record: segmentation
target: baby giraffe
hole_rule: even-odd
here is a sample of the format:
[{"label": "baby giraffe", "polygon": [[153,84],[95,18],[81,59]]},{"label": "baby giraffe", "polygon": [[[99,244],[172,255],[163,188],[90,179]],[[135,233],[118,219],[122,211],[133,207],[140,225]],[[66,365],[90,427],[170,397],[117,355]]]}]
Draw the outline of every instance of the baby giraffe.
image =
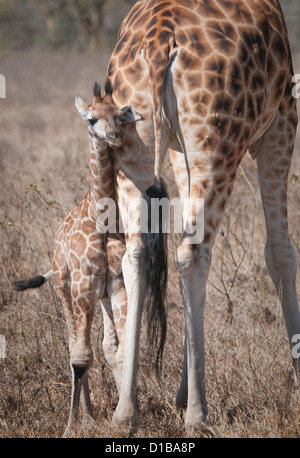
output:
[{"label": "baby giraffe", "polygon": [[72,372],[72,397],[67,432],[74,426],[78,417],[79,403],[80,398],[85,413],[92,417],[92,411],[88,386],[88,370],[92,363],[93,357],[90,336],[91,326],[96,302],[100,299],[103,316],[104,337],[102,344],[106,360],[113,373],[118,390],[120,390],[127,305],[127,298],[123,280],[122,267],[122,258],[125,251],[124,235],[101,230],[97,221],[104,211],[101,199],[115,199],[113,171],[109,153],[109,148],[119,148],[122,144],[121,126],[137,121],[142,118],[132,107],[128,106],[120,110],[114,105],[110,86],[106,83],[105,94],[102,99],[100,85],[95,82],[93,102],[87,106],[78,95],[75,100],[75,105],[82,117],[88,124],[90,154],[91,188],[82,201],[68,215],[57,232],[55,243],[52,270],[46,274],[27,280],[13,282],[15,290],[22,291],[26,289],[39,287],[53,276],[64,307],[69,336],[70,363]]}]

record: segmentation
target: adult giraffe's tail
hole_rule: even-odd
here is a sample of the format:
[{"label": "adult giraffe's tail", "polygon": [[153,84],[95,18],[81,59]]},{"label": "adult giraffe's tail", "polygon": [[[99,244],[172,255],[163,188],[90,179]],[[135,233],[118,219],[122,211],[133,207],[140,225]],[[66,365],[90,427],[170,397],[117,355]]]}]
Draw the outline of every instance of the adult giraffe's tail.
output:
[{"label": "adult giraffe's tail", "polygon": [[48,279],[52,277],[53,273],[52,269],[51,271],[44,275],[39,275],[29,279],[23,280],[19,280],[12,283],[14,290],[19,291],[23,291],[27,289],[37,288],[43,285]]},{"label": "adult giraffe's tail", "polygon": [[[141,274],[145,280],[146,296],[146,310],[148,321],[148,334],[150,347],[156,351],[156,365],[157,375],[160,371],[166,335],[167,324],[165,299],[166,295],[168,267],[167,254],[167,236],[163,231],[163,222],[162,207],[159,208],[158,232],[151,232],[151,205],[152,199],[168,198],[166,188],[161,176],[162,165],[167,151],[165,132],[161,126],[162,112],[163,90],[166,72],[176,45],[172,30],[164,25],[164,41],[159,40],[158,36],[154,37],[160,44],[154,60],[152,52],[153,48],[152,36],[145,36],[143,54],[149,69],[149,79],[152,103],[154,135],[155,142],[154,146],[155,154],[154,173],[155,181],[153,185],[147,189],[143,196],[148,205],[148,233],[142,233],[142,247],[140,257]],[[158,28],[156,34],[160,32],[162,28]]]},{"label": "adult giraffe's tail", "polygon": [[167,328],[166,305],[165,301],[167,284],[168,265],[167,254],[167,235],[163,231],[163,223],[162,206],[159,207],[159,211],[158,232],[151,232],[151,203],[152,199],[161,199],[168,196],[163,180],[154,182],[156,183],[146,190],[144,197],[148,206],[148,232],[141,233],[142,241],[142,248],[140,252],[140,265],[141,275],[145,281],[145,304],[148,326],[148,335],[150,348],[156,352],[156,366],[157,374],[160,373]]}]

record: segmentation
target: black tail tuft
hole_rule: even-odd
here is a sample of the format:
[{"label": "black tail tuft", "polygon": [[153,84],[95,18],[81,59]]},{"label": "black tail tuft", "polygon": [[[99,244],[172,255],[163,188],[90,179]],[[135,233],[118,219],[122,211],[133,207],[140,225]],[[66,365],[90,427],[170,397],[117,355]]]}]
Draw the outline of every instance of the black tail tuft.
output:
[{"label": "black tail tuft", "polygon": [[148,326],[148,335],[150,347],[156,352],[156,369],[158,376],[161,370],[163,352],[166,336],[167,322],[165,298],[166,294],[168,269],[167,248],[167,234],[163,234],[162,219],[162,212],[160,207],[159,220],[159,229],[158,233],[151,233],[151,198],[161,199],[168,196],[164,182],[161,180],[160,182],[156,181],[144,194],[144,198],[147,202],[148,206],[148,233],[141,233],[142,243],[142,247],[140,255],[140,263],[141,275],[145,278],[146,298],[145,302]]},{"label": "black tail tuft", "polygon": [[16,281],[12,283],[14,290],[19,291],[23,291],[30,288],[37,288],[41,286],[45,283],[46,279],[44,276],[40,275],[29,279]]}]

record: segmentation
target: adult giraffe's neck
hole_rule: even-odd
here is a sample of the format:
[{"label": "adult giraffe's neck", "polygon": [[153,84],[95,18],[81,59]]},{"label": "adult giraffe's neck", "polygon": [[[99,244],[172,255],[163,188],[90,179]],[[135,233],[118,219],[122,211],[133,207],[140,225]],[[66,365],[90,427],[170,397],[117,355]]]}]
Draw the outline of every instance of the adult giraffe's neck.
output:
[{"label": "adult giraffe's neck", "polygon": [[93,131],[89,130],[89,138],[90,158],[89,165],[91,173],[91,191],[92,203],[91,214],[92,218],[96,220],[100,213],[103,213],[103,200],[101,203],[101,199],[108,198],[114,199],[114,192],[113,169],[111,160],[109,154],[107,143],[98,137]]}]

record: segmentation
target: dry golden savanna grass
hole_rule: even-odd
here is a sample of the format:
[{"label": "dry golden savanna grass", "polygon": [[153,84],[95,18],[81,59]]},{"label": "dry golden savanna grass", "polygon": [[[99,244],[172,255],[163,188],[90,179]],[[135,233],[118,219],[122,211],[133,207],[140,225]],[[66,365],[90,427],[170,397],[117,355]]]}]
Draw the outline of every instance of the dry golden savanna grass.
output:
[{"label": "dry golden savanna grass", "polygon": [[[1,192],[0,225],[1,242],[0,253],[0,334],[5,335],[7,355],[0,362],[0,437],[61,437],[67,422],[71,388],[66,328],[61,304],[53,284],[49,281],[43,288],[18,294],[12,291],[11,281],[45,272],[50,268],[55,233],[66,214],[84,195],[89,186],[87,131],[74,106],[74,98],[77,93],[89,102],[94,79],[103,83],[108,56],[87,53],[32,51],[13,53],[1,59],[1,73],[5,75],[7,84],[7,98],[0,100],[0,172]],[[247,154],[238,175],[235,190],[229,205],[216,243],[208,288],[205,316],[208,401],[212,424],[211,430],[202,432],[203,437],[300,437],[300,416],[299,395],[293,389],[293,376],[286,332],[279,303],[265,266],[264,256],[265,228],[257,181],[256,165]],[[171,240],[170,245],[170,268],[168,310],[168,332],[162,377],[157,381],[147,349],[143,326],[138,391],[141,427],[133,437],[184,437],[183,419],[174,402],[180,379],[184,329],[183,306],[172,259],[176,240]],[[101,312],[97,309],[93,325],[92,336],[95,360],[89,375],[96,423],[93,432],[79,427],[77,437],[124,437],[129,433],[111,427],[111,418],[117,403],[117,393],[101,350],[102,328]],[[289,183],[289,214],[291,235],[300,261],[300,245],[300,145],[298,137]],[[169,179],[170,193],[175,191],[168,161],[163,171]],[[300,73],[300,58],[295,55],[295,67]]]}]

